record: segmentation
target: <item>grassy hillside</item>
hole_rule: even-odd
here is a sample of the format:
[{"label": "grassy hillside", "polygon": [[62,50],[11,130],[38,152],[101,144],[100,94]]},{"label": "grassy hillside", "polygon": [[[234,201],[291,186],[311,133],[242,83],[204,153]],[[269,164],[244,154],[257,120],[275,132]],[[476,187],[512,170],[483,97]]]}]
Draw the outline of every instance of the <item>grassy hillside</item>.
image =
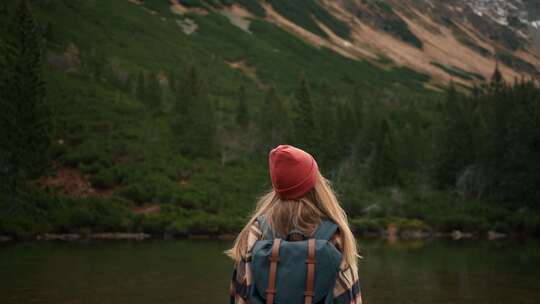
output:
[{"label": "grassy hillside", "polygon": [[[270,187],[266,167],[266,143],[261,144],[257,127],[266,115],[267,88],[274,85],[283,103],[283,115],[290,116],[294,125],[294,95],[300,75],[308,79],[313,102],[317,108],[318,125],[326,130],[325,147],[344,147],[333,160],[316,148],[313,153],[321,157],[325,174],[334,180],[346,208],[352,217],[395,218],[419,218],[443,230],[493,228],[501,211],[482,200],[460,200],[449,192],[435,190],[427,179],[432,153],[433,128],[438,127],[436,115],[440,93],[424,88],[430,77],[406,68],[383,69],[369,62],[351,60],[326,49],[316,48],[272,24],[261,19],[251,20],[249,33],[237,27],[218,11],[198,1],[191,1],[190,6],[203,6],[209,10],[207,15],[192,13],[180,16],[171,12],[167,0],[152,0],[140,5],[127,1],[85,0],[58,0],[54,1],[32,1],[32,10],[42,29],[46,42],[46,62],[43,74],[47,85],[47,98],[53,113],[53,161],[48,174],[31,182],[33,190],[24,197],[24,209],[3,211],[0,217],[0,234],[29,235],[42,232],[141,231],[179,235],[231,233],[238,230],[257,197]],[[218,149],[204,156],[181,153],[178,144],[187,144],[170,128],[177,115],[174,109],[182,93],[173,83],[183,84],[189,82],[186,72],[190,66],[196,67],[205,83],[214,112]],[[376,153],[389,142],[378,140],[378,135],[387,136],[400,148],[390,159],[400,177],[379,182],[374,186],[370,176],[373,162],[387,163]],[[159,79],[159,109],[151,112],[141,97],[137,83],[140,75]],[[310,11],[340,35],[348,35],[340,24],[321,12],[314,1]],[[238,125],[235,117],[241,98],[246,101],[251,123],[244,127]],[[380,133],[380,121],[391,121],[392,135]],[[186,35],[181,24],[197,24],[195,32]],[[252,74],[230,67],[241,62]],[[282,1],[275,1],[278,10],[289,7]],[[480,218],[471,218],[469,214],[479,211]],[[355,221],[360,226],[376,224]],[[244,87],[245,97],[240,96],[239,89]]]}]

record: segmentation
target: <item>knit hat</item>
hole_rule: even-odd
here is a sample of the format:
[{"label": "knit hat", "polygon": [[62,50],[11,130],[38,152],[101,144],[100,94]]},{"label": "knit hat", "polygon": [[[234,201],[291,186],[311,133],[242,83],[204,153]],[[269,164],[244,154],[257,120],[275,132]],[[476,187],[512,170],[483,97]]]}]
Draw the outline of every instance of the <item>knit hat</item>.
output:
[{"label": "knit hat", "polygon": [[318,170],[318,166],[314,158],[308,153],[302,150],[289,145],[280,145],[271,151],[269,155],[269,166],[272,183],[274,189],[281,199],[292,200],[300,198],[310,191],[314,187],[317,180]]}]

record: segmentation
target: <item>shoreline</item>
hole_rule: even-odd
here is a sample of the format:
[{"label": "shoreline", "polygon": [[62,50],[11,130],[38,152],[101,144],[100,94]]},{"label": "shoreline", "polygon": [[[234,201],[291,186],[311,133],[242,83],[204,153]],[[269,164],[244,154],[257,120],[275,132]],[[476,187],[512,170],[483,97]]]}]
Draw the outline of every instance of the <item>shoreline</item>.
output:
[{"label": "shoreline", "polygon": [[[231,241],[235,239],[236,234],[217,234],[213,235],[207,234],[182,235],[152,234],[141,232],[136,233],[114,232],[104,232],[102,233],[91,233],[87,234],[77,233],[46,233],[20,238],[7,235],[0,235],[0,243],[6,243],[22,241],[56,241],[73,242],[87,240],[116,241],[134,241],[157,240],[212,240]],[[456,230],[449,233],[415,230],[396,231],[391,229],[380,232],[369,232],[355,233],[355,238],[369,240],[407,241],[430,240],[436,239],[455,240],[487,240],[491,241],[505,239],[512,239],[527,238],[528,236],[521,234],[511,233],[507,234],[494,231],[488,231],[487,233],[473,232],[469,232]]]}]

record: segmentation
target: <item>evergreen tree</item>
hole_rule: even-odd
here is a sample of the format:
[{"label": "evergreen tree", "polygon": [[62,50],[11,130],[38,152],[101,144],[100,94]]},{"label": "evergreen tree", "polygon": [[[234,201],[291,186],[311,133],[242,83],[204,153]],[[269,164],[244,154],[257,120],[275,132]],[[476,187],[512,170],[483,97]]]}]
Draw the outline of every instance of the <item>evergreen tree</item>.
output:
[{"label": "evergreen tree", "polygon": [[355,114],[354,107],[346,100],[345,103],[338,105],[338,117],[339,117],[337,126],[338,132],[338,136],[340,141],[339,148],[339,154],[343,157],[348,157],[352,155],[354,143],[357,136],[358,131],[360,128],[357,124],[357,120]]},{"label": "evergreen tree", "polygon": [[471,108],[472,102],[470,98],[459,94],[451,82],[447,94],[447,99],[443,108],[443,118],[439,136],[438,151],[436,169],[436,179],[440,187],[450,187],[455,186],[458,179],[459,174],[470,165],[476,162],[475,154],[474,129],[472,126],[472,119],[471,115],[473,111]]},{"label": "evergreen tree", "polygon": [[133,78],[133,74],[127,74],[125,81],[123,84],[123,90],[127,93],[131,95],[132,93],[133,95],[133,85],[134,87]]},{"label": "evergreen tree", "polygon": [[296,103],[294,104],[293,111],[294,140],[294,144],[301,148],[309,151],[312,153],[317,154],[315,150],[319,141],[318,132],[314,118],[314,112],[310,89],[307,81],[303,73],[300,78],[299,84],[295,94]]},{"label": "evergreen tree", "polygon": [[102,77],[106,76],[106,70],[109,64],[105,56],[101,53],[95,49],[92,49],[86,57],[84,61],[86,68],[90,71],[95,81],[102,81]]},{"label": "evergreen tree", "polygon": [[176,92],[178,88],[177,79],[177,75],[175,71],[171,70],[168,74],[168,85],[171,92],[176,93]]},{"label": "evergreen tree", "polygon": [[389,121],[387,119],[383,119],[381,123],[380,130],[378,133],[377,141],[375,143],[372,157],[370,165],[370,173],[371,185],[374,187],[379,187],[387,185],[393,185],[399,182],[399,172],[396,147],[394,137],[391,130]]},{"label": "evergreen tree", "polygon": [[55,42],[55,38],[56,38],[54,34],[54,30],[52,22],[48,22],[45,28],[44,35],[44,37],[47,43],[47,44],[51,45],[50,44]]},{"label": "evergreen tree", "polygon": [[249,122],[249,115],[246,100],[246,96],[245,89],[242,85],[239,90],[238,103],[236,110],[236,116],[235,118],[237,123],[240,127],[245,128],[248,126]]},{"label": "evergreen tree", "polygon": [[146,81],[144,73],[140,71],[137,76],[135,90],[135,96],[139,101],[144,103],[146,99],[147,94],[146,91],[147,88]]},{"label": "evergreen tree", "polygon": [[498,92],[505,86],[504,79],[501,72],[500,71],[499,66],[497,61],[497,63],[494,72],[491,78],[490,87],[493,91]]},{"label": "evergreen tree", "polygon": [[145,103],[148,109],[154,114],[159,113],[161,109],[162,99],[162,91],[160,83],[158,77],[158,75],[151,73],[148,78],[145,89],[143,94]]},{"label": "evergreen tree", "polygon": [[9,16],[9,12],[8,5],[7,1],[1,1],[0,4],[0,16],[2,16],[5,18],[0,18],[3,20],[0,20],[0,25],[4,24],[5,19],[8,19],[7,16]]},{"label": "evergreen tree", "polygon": [[321,139],[318,143],[317,149],[320,155],[319,157],[321,165],[325,166],[327,164],[335,163],[341,155],[340,152],[340,148],[342,143],[338,135],[338,111],[336,109],[338,105],[335,99],[336,93],[327,82],[321,83],[321,94],[320,98],[316,99],[315,110],[315,119],[318,123],[318,131],[319,129]]},{"label": "evergreen tree", "polygon": [[288,131],[290,127],[290,123],[281,98],[278,94],[274,86],[271,86],[266,95],[260,115],[259,120],[259,131],[264,151],[266,152],[271,148],[284,143],[289,135]]},{"label": "evergreen tree", "polygon": [[49,156],[51,120],[50,112],[45,99],[46,94],[42,77],[42,51],[38,26],[33,17],[26,1],[21,1],[16,11],[15,16],[9,27],[6,43],[0,50],[0,78],[0,144],[0,187],[6,187],[0,193],[9,194],[9,201],[14,202],[19,189],[27,179],[37,177],[45,171],[49,164]]},{"label": "evergreen tree", "polygon": [[212,156],[216,150],[215,144],[216,126],[214,109],[207,92],[206,83],[201,79],[197,70],[195,67],[190,67],[185,77],[183,88],[177,92],[177,96],[174,108],[175,118],[172,125],[173,131],[177,134],[180,151],[187,155],[199,157],[202,156]]}]

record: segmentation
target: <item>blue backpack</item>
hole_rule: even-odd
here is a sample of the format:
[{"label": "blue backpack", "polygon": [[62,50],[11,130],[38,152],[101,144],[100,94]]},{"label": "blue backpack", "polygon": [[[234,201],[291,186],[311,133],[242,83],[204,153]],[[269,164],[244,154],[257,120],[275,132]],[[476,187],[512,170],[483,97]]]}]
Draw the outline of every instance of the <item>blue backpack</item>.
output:
[{"label": "blue backpack", "polygon": [[341,253],[329,241],[338,229],[336,224],[327,220],[322,221],[312,238],[305,240],[291,241],[289,236],[300,232],[294,229],[285,239],[275,238],[273,233],[264,217],[260,217],[258,221],[264,238],[256,242],[252,251],[251,273],[253,280],[249,298],[249,304],[307,304],[318,303],[331,304],[333,300],[333,290],[341,261]]}]

